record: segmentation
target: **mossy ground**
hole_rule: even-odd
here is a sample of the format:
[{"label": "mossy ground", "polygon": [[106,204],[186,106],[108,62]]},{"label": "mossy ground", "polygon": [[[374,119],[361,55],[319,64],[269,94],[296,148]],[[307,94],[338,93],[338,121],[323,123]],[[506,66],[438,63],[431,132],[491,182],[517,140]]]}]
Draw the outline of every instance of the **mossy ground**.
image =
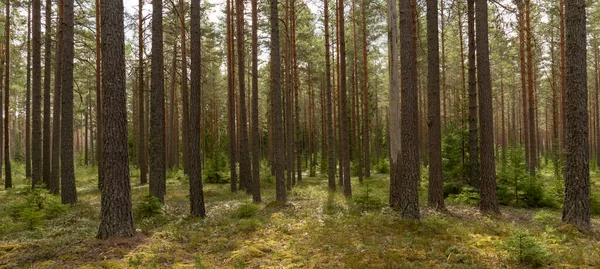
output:
[{"label": "mossy ground", "polygon": [[[94,169],[77,169],[79,202],[70,208],[61,216],[46,220],[36,229],[30,229],[21,221],[10,214],[11,208],[22,201],[30,183],[17,172],[23,169],[17,168],[15,189],[0,191],[0,268],[63,268],[67,267],[94,268],[372,268],[477,268],[524,267],[501,247],[515,231],[530,233],[552,255],[546,264],[556,268],[600,267],[600,218],[593,217],[594,232],[584,234],[571,227],[560,225],[560,210],[533,210],[502,207],[502,216],[488,216],[480,214],[475,206],[448,204],[448,213],[440,213],[422,206],[422,220],[418,222],[401,220],[391,209],[377,205],[388,203],[388,175],[375,175],[361,184],[353,180],[354,197],[364,196],[368,188],[374,207],[364,208],[356,199],[346,199],[340,191],[332,192],[327,189],[327,181],[324,177],[307,178],[290,192],[288,205],[274,204],[274,187],[267,183],[263,192],[263,200],[258,209],[247,209],[241,215],[238,208],[251,201],[251,196],[241,192],[231,194],[228,185],[206,185],[204,190],[208,216],[203,220],[188,217],[188,183],[181,173],[169,173],[164,213],[147,218],[136,217],[135,224],[139,234],[132,239],[113,238],[105,241],[94,238],[99,224],[100,196],[96,186]],[[134,207],[142,201],[148,187],[138,185],[137,171],[132,171],[132,194]],[[421,205],[426,196],[422,193]]]}]

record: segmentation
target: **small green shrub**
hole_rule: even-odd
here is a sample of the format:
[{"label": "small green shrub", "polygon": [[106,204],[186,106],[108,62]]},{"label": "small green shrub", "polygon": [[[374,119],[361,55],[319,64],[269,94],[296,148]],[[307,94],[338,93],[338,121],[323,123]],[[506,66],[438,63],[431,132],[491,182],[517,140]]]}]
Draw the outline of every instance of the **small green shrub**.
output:
[{"label": "small green shrub", "polygon": [[448,201],[460,204],[472,205],[476,205],[479,204],[480,197],[479,194],[476,189],[470,186],[464,186],[460,194],[452,194],[448,196]]},{"label": "small green shrub", "polygon": [[27,228],[31,230],[32,230],[40,226],[42,223],[44,215],[44,211],[32,207],[28,207],[19,213],[19,217],[27,224]]},{"label": "small green shrub", "polygon": [[211,158],[206,160],[207,165],[204,170],[203,173],[204,178],[204,182],[211,184],[226,184],[230,182],[230,179],[227,172],[228,170],[226,157],[223,153],[219,152],[214,154]]},{"label": "small green shrub", "polygon": [[252,203],[242,203],[232,214],[232,218],[239,219],[245,219],[250,218],[256,215],[260,209],[259,206]]},{"label": "small green shrub", "polygon": [[591,213],[594,215],[600,215],[600,194],[594,191],[593,190],[590,194],[591,204],[590,203],[591,209]]},{"label": "small green shrub", "polygon": [[363,191],[358,195],[353,197],[353,201],[357,208],[362,211],[379,210],[385,206],[383,202],[373,193],[373,188],[367,184]]},{"label": "small green shrub", "polygon": [[522,193],[522,197],[521,199],[526,207],[530,208],[534,207],[538,208],[544,206],[543,201],[544,195],[544,191],[541,185],[536,180],[532,179],[521,187]]},{"label": "small green shrub", "polygon": [[378,174],[389,174],[390,172],[390,164],[388,160],[386,159],[382,159],[376,164],[375,168]]},{"label": "small green shrub", "polygon": [[446,198],[450,195],[457,195],[461,193],[463,188],[463,184],[458,183],[454,182],[448,182],[443,184],[443,192],[444,198]]},{"label": "small green shrub", "polygon": [[517,261],[522,264],[527,264],[536,267],[547,265],[551,259],[551,254],[546,248],[531,235],[527,232],[517,231],[512,234],[505,242],[501,244],[501,248],[508,252],[510,258]]},{"label": "small green shrub", "polygon": [[548,211],[546,210],[539,210],[534,214],[533,218],[538,222],[545,225],[549,225],[551,224],[558,223],[559,218]]},{"label": "small green shrub", "polygon": [[142,201],[138,204],[135,210],[135,213],[142,218],[148,218],[162,213],[162,207],[163,207],[159,199],[156,197],[148,194],[148,195],[143,196],[143,197]]}]

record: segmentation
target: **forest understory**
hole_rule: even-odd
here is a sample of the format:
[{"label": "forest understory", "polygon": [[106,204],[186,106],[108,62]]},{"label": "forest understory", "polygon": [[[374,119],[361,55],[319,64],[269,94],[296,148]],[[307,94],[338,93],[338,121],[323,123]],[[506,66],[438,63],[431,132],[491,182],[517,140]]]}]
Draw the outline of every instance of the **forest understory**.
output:
[{"label": "forest understory", "polygon": [[[341,190],[329,192],[326,177],[306,177],[290,193],[287,205],[275,202],[274,183],[266,168],[262,170],[263,203],[253,204],[250,196],[244,192],[231,193],[227,184],[205,184],[204,191],[208,216],[204,219],[189,217],[189,183],[181,171],[170,171],[167,176],[167,193],[164,207],[147,196],[147,187],[132,183],[132,198],[137,234],[131,238],[94,239],[101,219],[95,168],[76,168],[79,202],[74,205],[61,205],[59,199],[42,191],[32,192],[28,180],[19,172],[25,169],[15,169],[16,188],[0,191],[0,268],[265,268],[518,268],[522,267],[597,268],[600,263],[600,217],[592,216],[592,232],[582,233],[573,226],[561,225],[560,209],[539,208],[527,209],[514,206],[501,206],[501,216],[484,216],[474,204],[460,195],[446,197],[448,212],[439,212],[421,205],[421,222],[402,220],[397,213],[386,206],[389,195],[389,175],[378,173],[361,183],[353,177],[354,198],[345,198]],[[539,176],[545,189],[551,189],[556,181],[549,166],[540,170]],[[419,189],[420,205],[426,204],[426,174]],[[600,192],[600,174],[592,172],[592,191]],[[132,170],[132,182],[137,182],[138,170]]]}]

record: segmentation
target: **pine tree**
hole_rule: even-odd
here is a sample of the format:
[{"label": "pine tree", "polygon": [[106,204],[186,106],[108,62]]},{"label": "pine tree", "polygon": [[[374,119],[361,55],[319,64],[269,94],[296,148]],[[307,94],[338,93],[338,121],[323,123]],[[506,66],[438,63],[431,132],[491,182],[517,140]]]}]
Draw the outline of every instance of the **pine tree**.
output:
[{"label": "pine tree", "polygon": [[103,155],[106,159],[106,164],[103,168],[105,177],[104,186],[101,191],[102,195],[101,208],[101,220],[97,236],[103,240],[113,236],[124,237],[130,237],[135,235],[133,220],[130,192],[129,163],[127,151],[127,126],[125,66],[125,43],[123,13],[124,15],[123,2],[118,0],[101,0],[102,51],[103,59],[102,63],[103,100],[102,112],[104,120]]}]

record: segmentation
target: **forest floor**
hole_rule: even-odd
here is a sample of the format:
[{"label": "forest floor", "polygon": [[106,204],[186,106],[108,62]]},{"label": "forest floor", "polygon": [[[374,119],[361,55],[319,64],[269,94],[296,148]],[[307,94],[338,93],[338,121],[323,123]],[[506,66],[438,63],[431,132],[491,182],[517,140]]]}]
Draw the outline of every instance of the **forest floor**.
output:
[{"label": "forest floor", "polygon": [[[79,202],[63,210],[51,202],[45,216],[33,217],[21,206],[32,195],[28,194],[29,182],[21,175],[15,175],[17,185],[13,190],[0,190],[0,268],[294,268],[483,268],[547,266],[558,268],[600,267],[600,217],[593,217],[594,233],[581,233],[572,227],[560,225],[560,211],[544,209],[523,209],[503,207],[501,216],[484,216],[473,206],[448,204],[448,212],[442,213],[421,206],[422,220],[417,222],[401,220],[396,213],[387,207],[389,175],[376,175],[360,184],[357,180],[353,181],[354,198],[346,199],[341,191],[334,192],[328,191],[326,179],[321,177],[306,178],[290,192],[288,205],[274,203],[274,188],[266,181],[263,193],[263,202],[257,206],[251,204],[251,197],[243,192],[232,194],[228,185],[205,184],[204,192],[208,217],[203,220],[188,217],[189,186],[180,171],[168,173],[166,205],[161,214],[141,218],[139,210],[148,187],[132,183],[132,194],[137,234],[134,238],[101,240],[94,239],[99,225],[100,195],[96,187],[94,169],[78,168],[77,175]],[[133,170],[132,182],[139,182]],[[421,194],[421,205],[425,202],[425,194]]]}]

